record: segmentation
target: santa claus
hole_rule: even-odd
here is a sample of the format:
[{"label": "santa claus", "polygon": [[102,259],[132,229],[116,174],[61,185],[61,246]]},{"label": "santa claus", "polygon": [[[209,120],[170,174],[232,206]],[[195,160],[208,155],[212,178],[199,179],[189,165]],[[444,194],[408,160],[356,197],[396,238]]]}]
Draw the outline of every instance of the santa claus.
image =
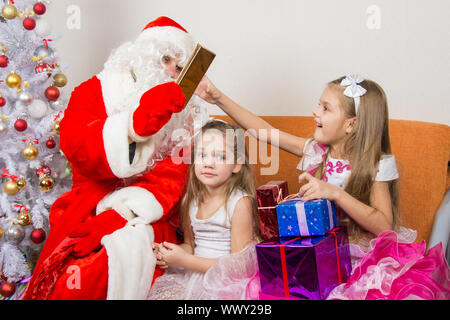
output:
[{"label": "santa claus", "polygon": [[[73,91],[63,119],[60,124],[60,145],[73,170],[73,187],[71,191],[61,196],[53,205],[50,212],[50,234],[44,246],[23,299],[145,299],[153,280],[164,272],[156,267],[156,261],[151,248],[151,242],[176,242],[177,212],[184,188],[188,165],[180,161],[173,161],[171,151],[189,143],[198,119],[204,118],[206,109],[198,97],[193,97],[185,108],[185,97],[179,86],[174,82],[195,45],[192,38],[183,27],[167,17],[161,17],[148,24],[134,42],[125,43],[113,52],[105,64],[102,72],[80,85]],[[187,136],[173,135],[174,129],[183,128]]]}]

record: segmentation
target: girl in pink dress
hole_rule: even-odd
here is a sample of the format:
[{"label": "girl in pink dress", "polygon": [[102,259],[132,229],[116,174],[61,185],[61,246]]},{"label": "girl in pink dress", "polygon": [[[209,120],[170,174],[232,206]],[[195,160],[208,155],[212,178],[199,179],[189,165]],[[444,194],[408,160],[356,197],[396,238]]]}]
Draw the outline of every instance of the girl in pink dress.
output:
[{"label": "girl in pink dress", "polygon": [[[216,104],[241,126],[256,135],[256,138],[275,145],[302,158],[297,168],[304,171],[299,177],[300,187],[299,194],[304,201],[323,198],[333,201],[338,208],[340,224],[348,227],[353,269],[347,283],[338,286],[329,294],[328,299],[450,299],[450,269],[444,257],[442,243],[426,251],[425,241],[415,243],[416,231],[401,226],[398,209],[398,174],[395,157],[391,153],[388,125],[388,111],[386,95],[379,84],[356,75],[338,78],[327,84],[317,107],[313,112],[316,128],[312,139],[297,137],[282,131],[272,137],[273,127],[263,120],[237,104],[219,90],[205,77],[197,93],[209,103]],[[266,134],[260,134],[266,128]],[[252,280],[253,293],[255,284]]]},{"label": "girl in pink dress", "polygon": [[179,245],[166,242],[153,244],[158,266],[168,269],[163,275],[155,280],[148,299],[177,299],[200,300],[211,299],[219,300],[226,299],[245,299],[247,283],[257,272],[255,244],[260,236],[259,223],[256,206],[255,188],[246,150],[244,132],[239,127],[220,121],[211,121],[202,128],[201,134],[196,137],[191,157],[188,187],[181,206],[181,224],[184,235],[184,242]]}]

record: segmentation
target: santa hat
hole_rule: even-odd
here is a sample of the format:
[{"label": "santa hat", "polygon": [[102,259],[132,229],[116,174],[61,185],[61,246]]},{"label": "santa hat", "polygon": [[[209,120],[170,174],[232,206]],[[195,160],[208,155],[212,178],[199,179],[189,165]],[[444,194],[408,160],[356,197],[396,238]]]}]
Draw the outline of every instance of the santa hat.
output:
[{"label": "santa hat", "polygon": [[164,16],[162,16],[147,24],[138,37],[136,41],[147,41],[153,39],[172,42],[182,47],[190,52],[194,49],[195,44],[190,34],[179,24],[173,20]]}]

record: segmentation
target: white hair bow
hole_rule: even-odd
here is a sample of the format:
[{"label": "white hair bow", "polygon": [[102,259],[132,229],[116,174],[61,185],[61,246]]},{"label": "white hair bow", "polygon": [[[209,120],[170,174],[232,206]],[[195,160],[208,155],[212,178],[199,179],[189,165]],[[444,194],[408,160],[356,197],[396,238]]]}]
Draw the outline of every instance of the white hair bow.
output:
[{"label": "white hair bow", "polygon": [[355,110],[357,114],[360,102],[360,97],[368,91],[358,84],[364,81],[364,79],[359,75],[349,75],[341,81],[340,85],[342,86],[346,86],[347,87],[344,92],[344,95],[348,97],[353,98],[355,102]]}]

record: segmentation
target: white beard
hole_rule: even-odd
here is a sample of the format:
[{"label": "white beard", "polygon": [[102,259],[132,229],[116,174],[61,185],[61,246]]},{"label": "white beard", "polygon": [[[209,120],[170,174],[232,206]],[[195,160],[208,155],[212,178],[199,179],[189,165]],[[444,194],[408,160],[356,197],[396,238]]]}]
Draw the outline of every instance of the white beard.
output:
[{"label": "white beard", "polygon": [[[168,42],[152,39],[151,41],[129,42],[122,45],[114,51],[105,63],[104,70],[97,76],[101,79],[103,93],[108,116],[136,108],[142,95],[150,89],[160,84],[174,81],[165,72],[161,59],[166,54],[180,59],[180,66],[184,65],[192,50],[183,48]],[[190,145],[192,137],[209,119],[206,103],[197,96],[193,96],[182,112],[173,114],[170,121],[157,133],[151,137],[155,147],[153,155],[149,161],[148,169],[151,169],[156,162],[170,155],[171,151],[175,146],[186,147]],[[185,134],[182,138],[179,136],[175,138],[173,134],[176,129],[184,129]]]}]

